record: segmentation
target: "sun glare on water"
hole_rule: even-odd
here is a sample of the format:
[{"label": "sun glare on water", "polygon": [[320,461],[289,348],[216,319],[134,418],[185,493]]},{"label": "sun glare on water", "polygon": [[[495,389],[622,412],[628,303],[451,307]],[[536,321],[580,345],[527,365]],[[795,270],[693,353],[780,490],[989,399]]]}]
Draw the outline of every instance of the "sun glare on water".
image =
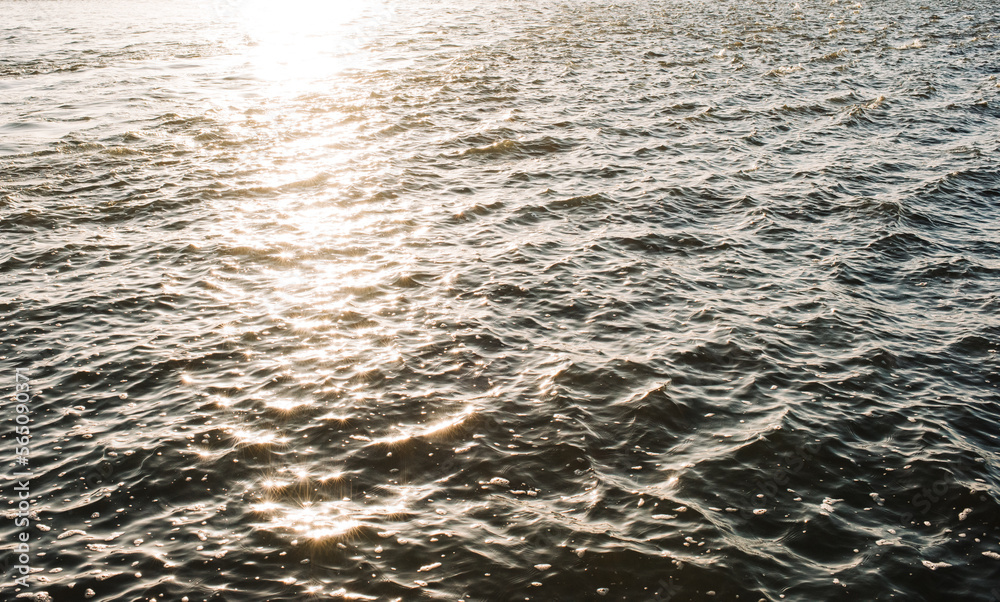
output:
[{"label": "sun glare on water", "polygon": [[251,46],[250,54],[260,76],[269,80],[287,82],[294,79],[324,77],[343,67],[347,58],[363,50],[365,45],[390,15],[382,4],[373,0],[289,0],[278,2],[271,0],[249,0],[236,8],[235,13],[239,24]]}]

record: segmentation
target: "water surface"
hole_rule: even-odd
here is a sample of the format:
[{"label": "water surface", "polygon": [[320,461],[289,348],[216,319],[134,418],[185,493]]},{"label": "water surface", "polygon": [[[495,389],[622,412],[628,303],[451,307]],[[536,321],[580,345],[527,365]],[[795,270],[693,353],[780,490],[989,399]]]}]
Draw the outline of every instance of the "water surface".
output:
[{"label": "water surface", "polygon": [[[34,533],[31,587],[16,589],[8,570],[2,596],[44,592],[54,600],[658,600],[1000,600],[1000,361],[1000,17],[991,1],[634,1],[317,3],[6,0],[0,2],[0,322],[5,391],[16,367],[32,375]],[[15,542],[13,480],[7,479],[2,533],[7,551]],[[14,471],[11,393],[4,406],[3,461]]]}]

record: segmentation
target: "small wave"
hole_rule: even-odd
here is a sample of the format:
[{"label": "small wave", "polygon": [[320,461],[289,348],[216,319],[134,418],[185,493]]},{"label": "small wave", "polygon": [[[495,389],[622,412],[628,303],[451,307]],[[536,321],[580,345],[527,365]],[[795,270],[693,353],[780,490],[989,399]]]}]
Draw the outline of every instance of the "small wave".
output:
[{"label": "small wave", "polygon": [[866,249],[879,255],[896,259],[902,259],[935,251],[936,245],[930,241],[914,232],[892,232],[883,235],[866,245]]},{"label": "small wave", "polygon": [[515,140],[507,139],[499,140],[486,146],[474,147],[461,152],[458,156],[513,157],[538,157],[566,151],[575,146],[573,142],[549,136],[544,136],[540,138],[529,140]]},{"label": "small wave", "polygon": [[910,42],[902,45],[894,46],[895,49],[900,50],[919,49],[925,47],[924,43],[919,39],[915,39]]},{"label": "small wave", "polygon": [[630,237],[623,237],[610,240],[611,244],[628,250],[661,254],[681,254],[686,255],[690,252],[696,252],[701,250],[720,251],[730,247],[726,242],[711,244],[696,236],[684,233],[668,234],[649,233],[640,236]]},{"label": "small wave", "polygon": [[831,62],[836,61],[842,58],[850,55],[850,51],[846,48],[841,48],[841,49],[827,54],[817,58],[811,60],[817,62]]},{"label": "small wave", "polygon": [[804,70],[804,67],[800,64],[795,65],[783,66],[772,69],[765,73],[765,77],[781,77]]}]

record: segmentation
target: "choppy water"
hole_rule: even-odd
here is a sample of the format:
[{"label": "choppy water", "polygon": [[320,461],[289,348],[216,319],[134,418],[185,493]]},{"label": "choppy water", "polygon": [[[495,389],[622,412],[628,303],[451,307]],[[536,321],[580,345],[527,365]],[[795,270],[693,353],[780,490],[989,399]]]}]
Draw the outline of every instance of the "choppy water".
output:
[{"label": "choppy water", "polygon": [[[31,464],[35,520],[30,588],[16,588],[8,554],[1,598],[44,591],[54,600],[542,600],[1000,600],[1000,115],[1000,13],[990,1],[562,2],[220,3],[0,1],[0,252],[4,462],[14,471],[14,369],[32,376]],[[15,546],[13,479],[7,478],[1,532],[7,553]]]}]

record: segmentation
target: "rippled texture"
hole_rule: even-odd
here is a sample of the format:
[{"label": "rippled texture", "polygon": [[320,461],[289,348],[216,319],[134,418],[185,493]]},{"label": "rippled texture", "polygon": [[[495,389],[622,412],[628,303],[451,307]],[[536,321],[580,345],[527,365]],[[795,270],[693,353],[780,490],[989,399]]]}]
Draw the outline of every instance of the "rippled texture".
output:
[{"label": "rippled texture", "polygon": [[[18,366],[34,378],[32,462],[39,534],[31,589],[61,600],[302,600],[312,596],[364,600],[995,600],[1000,596],[1000,415],[997,390],[1000,335],[1000,15],[987,0],[943,2],[552,2],[233,3],[2,1],[0,7],[0,193],[4,388]],[[15,536],[10,479],[1,531],[9,551]],[[11,471],[12,432],[4,425],[1,439]],[[17,595],[7,572],[3,597]]]}]

